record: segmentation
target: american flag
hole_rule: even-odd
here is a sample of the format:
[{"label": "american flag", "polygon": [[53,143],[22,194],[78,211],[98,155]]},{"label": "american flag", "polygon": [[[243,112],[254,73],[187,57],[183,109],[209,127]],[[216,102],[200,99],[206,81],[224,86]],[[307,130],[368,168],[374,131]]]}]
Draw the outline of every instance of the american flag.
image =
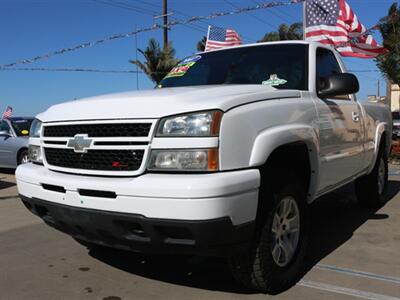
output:
[{"label": "american flag", "polygon": [[342,56],[358,57],[363,58],[372,58],[386,52],[386,49],[380,46],[368,32],[364,25],[360,23],[357,17],[354,13],[351,8],[345,0],[306,0],[305,6],[305,15],[306,27],[305,32],[306,40],[319,42],[335,46]]},{"label": "american flag", "polygon": [[208,51],[222,48],[229,47],[242,44],[242,41],[240,37],[236,31],[232,29],[227,29],[213,26],[209,26],[209,27],[205,51]]},{"label": "american flag", "polygon": [[13,110],[13,108],[9,106],[8,106],[2,116],[3,119],[6,119],[11,118]]}]

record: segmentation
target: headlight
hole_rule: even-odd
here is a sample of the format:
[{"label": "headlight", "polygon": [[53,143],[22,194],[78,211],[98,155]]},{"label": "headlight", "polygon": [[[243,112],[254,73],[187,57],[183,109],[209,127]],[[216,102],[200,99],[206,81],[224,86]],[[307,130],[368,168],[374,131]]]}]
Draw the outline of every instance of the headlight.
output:
[{"label": "headlight", "polygon": [[155,171],[218,171],[218,149],[209,149],[189,150],[183,149],[181,150],[152,150],[149,164],[148,169]]},{"label": "headlight", "polygon": [[29,144],[28,156],[30,161],[34,163],[43,164],[43,161],[42,154],[40,146],[30,145]]},{"label": "headlight", "polygon": [[35,118],[31,125],[30,133],[30,137],[35,138],[39,138],[41,134],[42,124],[42,122],[40,120],[36,119]]},{"label": "headlight", "polygon": [[204,137],[219,136],[219,131],[220,123],[222,116],[222,111],[210,111],[208,112],[199,112],[166,118],[162,119],[159,125],[157,132],[157,136],[182,137]]}]

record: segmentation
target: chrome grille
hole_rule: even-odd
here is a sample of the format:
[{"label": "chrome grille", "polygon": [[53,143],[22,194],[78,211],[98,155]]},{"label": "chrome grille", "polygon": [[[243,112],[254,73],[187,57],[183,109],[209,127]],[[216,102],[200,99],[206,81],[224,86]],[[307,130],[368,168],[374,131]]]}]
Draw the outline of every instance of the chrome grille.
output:
[{"label": "chrome grille", "polygon": [[152,123],[111,123],[109,124],[88,124],[66,125],[46,126],[44,128],[43,137],[73,137],[77,134],[86,134],[90,137],[144,137],[148,136]]},{"label": "chrome grille", "polygon": [[[45,166],[52,170],[70,173],[104,176],[135,176],[145,172],[148,151],[150,142],[156,121],[152,120],[106,120],[104,121],[93,121],[53,123],[48,123],[43,125],[41,140]],[[79,140],[83,140],[86,144],[80,149],[78,142],[83,142]]]}]

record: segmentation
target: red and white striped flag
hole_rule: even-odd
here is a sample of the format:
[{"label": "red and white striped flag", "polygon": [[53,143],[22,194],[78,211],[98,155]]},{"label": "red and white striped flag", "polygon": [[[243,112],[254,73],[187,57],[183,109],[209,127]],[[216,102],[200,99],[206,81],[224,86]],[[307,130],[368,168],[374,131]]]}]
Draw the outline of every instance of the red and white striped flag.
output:
[{"label": "red and white striped flag", "polygon": [[9,106],[8,106],[2,116],[3,119],[7,119],[11,118],[13,110],[13,108]]},{"label": "red and white striped flag", "polygon": [[242,41],[240,37],[236,31],[232,29],[227,29],[213,26],[209,26],[205,51],[207,51],[219,49],[227,47],[230,47],[242,44]]},{"label": "red and white striped flag", "polygon": [[306,40],[318,42],[335,46],[342,56],[358,57],[363,58],[373,58],[386,52],[386,49],[378,44],[375,40],[368,32],[364,25],[360,23],[357,17],[351,8],[345,0],[306,0],[305,7],[305,24],[306,22],[305,34]]}]

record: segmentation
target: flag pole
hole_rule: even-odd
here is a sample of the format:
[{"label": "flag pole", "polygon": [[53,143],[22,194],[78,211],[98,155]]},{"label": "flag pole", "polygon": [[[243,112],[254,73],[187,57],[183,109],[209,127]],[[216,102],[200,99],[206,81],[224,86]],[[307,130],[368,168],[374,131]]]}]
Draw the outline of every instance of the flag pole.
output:
[{"label": "flag pole", "polygon": [[208,27],[207,35],[206,42],[206,43],[204,51],[206,51],[208,44],[209,37],[211,26],[210,24]]},{"label": "flag pole", "polygon": [[304,1],[303,4],[303,40],[306,40],[306,1]]}]

